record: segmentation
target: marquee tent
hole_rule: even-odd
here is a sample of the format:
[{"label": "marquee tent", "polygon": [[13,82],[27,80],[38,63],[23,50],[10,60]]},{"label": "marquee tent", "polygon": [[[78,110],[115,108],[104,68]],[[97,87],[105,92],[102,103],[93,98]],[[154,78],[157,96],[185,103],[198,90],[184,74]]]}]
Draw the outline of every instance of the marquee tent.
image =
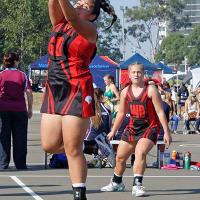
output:
[{"label": "marquee tent", "polygon": [[155,65],[159,68],[161,68],[162,71],[163,69],[163,74],[176,74],[176,71],[175,71],[166,65],[160,62]]},{"label": "marquee tent", "polygon": [[47,70],[48,60],[48,56],[46,55],[44,56],[43,56],[34,62],[30,64],[31,71],[32,70]]},{"label": "marquee tent", "polygon": [[[103,89],[105,88],[105,83],[104,85],[103,77],[107,74],[113,75],[115,79],[118,84],[118,64],[116,63],[108,57],[106,56],[100,56],[96,55],[90,65],[89,65],[91,73],[92,73],[94,82],[97,86]],[[48,60],[48,56],[46,55],[44,56],[43,56],[34,62],[30,64],[30,70],[47,70]]]},{"label": "marquee tent", "polygon": [[191,84],[194,91],[200,84],[200,67],[198,68],[196,68],[189,71],[186,75],[183,80],[184,83],[186,83],[190,81]]},{"label": "marquee tent", "polygon": [[120,69],[128,69],[128,66],[133,63],[137,62],[143,64],[145,68],[145,71],[148,71],[150,73],[156,70],[157,70],[158,67],[154,64],[152,63],[148,60],[138,53],[135,53],[134,55],[129,58],[125,61],[120,64]]},{"label": "marquee tent", "polygon": [[111,75],[115,78],[116,84],[118,84],[118,68],[116,63],[109,58],[109,61],[107,56],[106,60],[105,58],[101,56],[95,56],[95,57],[91,63],[89,67],[90,67],[90,70],[93,76],[94,83],[99,87],[103,89],[105,88],[105,84],[104,83],[103,78],[106,74],[110,74]]}]

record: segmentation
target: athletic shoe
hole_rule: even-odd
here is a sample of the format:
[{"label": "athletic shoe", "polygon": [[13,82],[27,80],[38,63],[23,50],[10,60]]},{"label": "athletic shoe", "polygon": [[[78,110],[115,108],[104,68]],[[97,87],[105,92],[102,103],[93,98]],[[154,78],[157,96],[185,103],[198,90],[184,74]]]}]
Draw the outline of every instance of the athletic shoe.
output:
[{"label": "athletic shoe", "polygon": [[142,186],[135,186],[137,185],[133,186],[132,191],[132,195],[136,197],[141,197],[145,195],[144,187]]},{"label": "athletic shoe", "polygon": [[100,190],[106,192],[119,192],[124,191],[125,187],[126,186],[122,183],[124,182],[119,183],[119,184],[112,181],[112,178],[110,182],[108,185],[107,185],[101,188]]},{"label": "athletic shoe", "polygon": [[109,163],[112,168],[114,168],[116,164],[116,158],[115,153],[110,142],[107,138],[106,132],[105,134],[103,131],[103,133],[99,135],[95,138],[95,142],[96,141],[99,148],[100,154],[101,154],[103,158],[107,158]]},{"label": "athletic shoe", "polygon": [[200,134],[200,131],[198,130],[195,131],[196,134]]},{"label": "athletic shoe", "polygon": [[172,132],[175,134],[178,134],[178,132],[176,131]]},{"label": "athletic shoe", "polygon": [[189,130],[185,130],[184,132],[183,130],[183,135],[185,135],[189,134]]}]

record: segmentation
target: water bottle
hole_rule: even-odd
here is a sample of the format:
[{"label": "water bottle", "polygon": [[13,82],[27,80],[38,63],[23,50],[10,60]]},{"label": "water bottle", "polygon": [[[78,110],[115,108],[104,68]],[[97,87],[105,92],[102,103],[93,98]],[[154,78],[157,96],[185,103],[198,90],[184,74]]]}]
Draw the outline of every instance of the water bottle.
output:
[{"label": "water bottle", "polygon": [[184,166],[184,162],[183,153],[181,152],[179,152],[179,159],[180,167],[183,168]]},{"label": "water bottle", "polygon": [[159,168],[163,167],[163,161],[164,153],[162,152],[160,152],[160,161],[159,159],[160,162],[158,166]]},{"label": "water bottle", "polygon": [[180,156],[178,151],[176,154],[176,166],[179,167],[180,167]]},{"label": "water bottle", "polygon": [[184,158],[184,169],[189,170],[190,168],[191,159],[191,155],[190,152],[186,152],[188,153],[185,153]]},{"label": "water bottle", "polygon": [[172,159],[176,161],[177,153],[174,149],[172,152]]},{"label": "water bottle", "polygon": [[167,166],[168,165],[170,161],[170,155],[171,157],[170,152],[170,151],[167,147],[164,152],[163,159],[163,166]]}]

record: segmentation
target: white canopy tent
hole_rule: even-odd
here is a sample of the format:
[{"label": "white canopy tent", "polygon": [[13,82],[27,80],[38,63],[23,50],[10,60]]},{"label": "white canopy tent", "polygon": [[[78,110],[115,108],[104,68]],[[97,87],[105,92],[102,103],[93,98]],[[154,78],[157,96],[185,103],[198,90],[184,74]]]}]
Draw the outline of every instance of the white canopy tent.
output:
[{"label": "white canopy tent", "polygon": [[192,74],[192,78],[191,83],[193,87],[193,91],[194,90],[200,85],[200,68],[197,68],[190,70]]}]

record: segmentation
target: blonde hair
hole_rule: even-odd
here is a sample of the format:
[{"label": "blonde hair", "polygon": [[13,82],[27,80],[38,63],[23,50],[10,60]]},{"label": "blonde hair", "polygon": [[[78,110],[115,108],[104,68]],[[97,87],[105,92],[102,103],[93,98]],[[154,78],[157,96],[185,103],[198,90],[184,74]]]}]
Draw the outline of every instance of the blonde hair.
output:
[{"label": "blonde hair", "polygon": [[138,62],[133,62],[135,63],[131,63],[128,67],[128,71],[130,71],[132,67],[138,65],[136,66],[141,66],[141,67],[144,72],[144,65],[143,64]]},{"label": "blonde hair", "polygon": [[198,100],[195,94],[193,94],[193,93],[189,95],[188,100],[190,104],[192,101],[192,97],[194,97],[194,102],[198,101]]},{"label": "blonde hair", "polygon": [[103,94],[103,91],[99,88],[95,88],[94,91],[95,108],[95,114],[96,112],[95,116],[91,117],[91,121],[94,128],[97,129],[99,128],[103,121],[102,118],[101,107],[100,103],[102,102],[104,92]]}]

